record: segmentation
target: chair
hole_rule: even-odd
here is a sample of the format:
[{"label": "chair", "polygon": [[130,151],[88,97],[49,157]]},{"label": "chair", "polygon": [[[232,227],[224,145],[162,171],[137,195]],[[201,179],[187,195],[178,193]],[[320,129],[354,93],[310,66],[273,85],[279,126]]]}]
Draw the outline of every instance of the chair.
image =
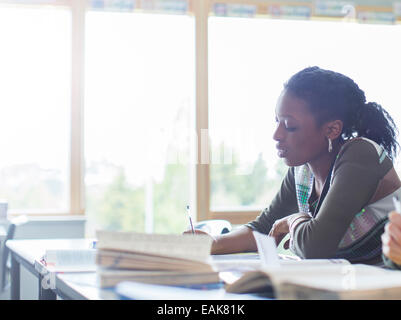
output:
[{"label": "chair", "polygon": [[6,242],[13,239],[15,234],[16,227],[26,223],[28,220],[24,214],[23,216],[19,216],[9,221],[6,236],[4,240],[1,244],[1,265],[0,292],[3,293],[8,290],[10,286],[9,275],[11,266],[9,256],[9,250],[7,246],[6,247]]}]

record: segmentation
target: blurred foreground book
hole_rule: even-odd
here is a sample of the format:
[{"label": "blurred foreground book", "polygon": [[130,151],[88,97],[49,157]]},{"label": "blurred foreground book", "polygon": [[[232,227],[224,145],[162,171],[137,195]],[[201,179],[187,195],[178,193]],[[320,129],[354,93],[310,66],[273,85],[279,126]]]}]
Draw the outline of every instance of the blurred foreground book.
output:
[{"label": "blurred foreground book", "polygon": [[123,281],[134,281],[153,284],[174,285],[182,285],[215,283],[219,282],[219,274],[212,268],[210,253],[212,239],[207,236],[153,234],[106,231],[97,231],[97,251],[96,260],[101,287],[111,287]]}]

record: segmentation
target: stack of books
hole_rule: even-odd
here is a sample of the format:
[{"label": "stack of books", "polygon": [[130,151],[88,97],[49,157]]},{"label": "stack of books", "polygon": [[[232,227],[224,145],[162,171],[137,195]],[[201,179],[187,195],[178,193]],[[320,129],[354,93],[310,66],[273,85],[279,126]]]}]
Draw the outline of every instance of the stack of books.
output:
[{"label": "stack of books", "polygon": [[140,233],[107,231],[102,230],[97,232],[97,244],[96,265],[101,287],[112,287],[123,281],[133,281],[151,284],[184,286],[189,285],[219,283],[220,281],[218,272],[213,269],[211,262],[210,251],[212,241],[210,237],[198,235],[194,236],[189,234],[179,235],[150,234]]}]

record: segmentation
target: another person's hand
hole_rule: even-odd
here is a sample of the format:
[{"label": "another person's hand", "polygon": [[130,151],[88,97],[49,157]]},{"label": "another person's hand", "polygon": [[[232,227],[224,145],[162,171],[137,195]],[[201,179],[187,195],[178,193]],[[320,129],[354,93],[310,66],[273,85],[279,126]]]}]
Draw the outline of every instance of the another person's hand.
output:
[{"label": "another person's hand", "polygon": [[381,238],[382,240],[382,248],[383,254],[393,261],[395,263],[401,265],[401,215],[393,210],[389,215],[389,221],[385,227],[385,231]]},{"label": "another person's hand", "polygon": [[276,220],[271,229],[268,235],[275,238],[276,245],[278,245],[285,236],[289,233],[288,216],[281,219],[277,220]]}]

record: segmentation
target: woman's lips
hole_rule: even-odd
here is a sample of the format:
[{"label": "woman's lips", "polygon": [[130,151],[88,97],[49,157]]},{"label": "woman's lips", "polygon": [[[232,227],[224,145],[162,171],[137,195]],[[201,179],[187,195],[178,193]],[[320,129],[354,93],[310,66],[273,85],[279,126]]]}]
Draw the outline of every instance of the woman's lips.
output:
[{"label": "woman's lips", "polygon": [[276,147],[278,151],[277,152],[279,157],[282,158],[286,156],[288,152],[287,149],[286,149],[281,146],[277,145]]},{"label": "woman's lips", "polygon": [[287,150],[283,149],[278,149],[278,155],[280,158],[284,158],[287,154]]}]

